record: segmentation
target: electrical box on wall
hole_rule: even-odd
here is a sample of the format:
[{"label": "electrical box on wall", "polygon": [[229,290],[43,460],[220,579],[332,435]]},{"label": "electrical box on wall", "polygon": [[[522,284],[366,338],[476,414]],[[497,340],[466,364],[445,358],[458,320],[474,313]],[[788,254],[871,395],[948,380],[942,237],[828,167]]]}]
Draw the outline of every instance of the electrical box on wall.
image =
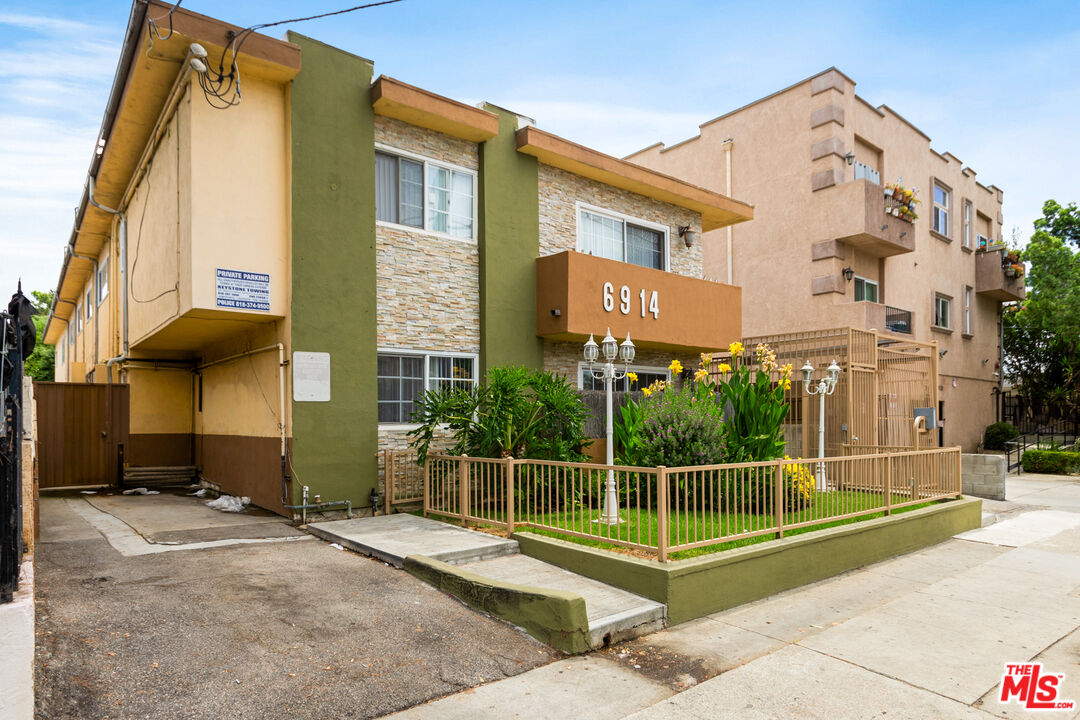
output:
[{"label": "electrical box on wall", "polygon": [[936,408],[930,407],[917,408],[914,409],[914,418],[924,417],[926,418],[925,427],[926,430],[933,430],[937,428],[937,417]]}]

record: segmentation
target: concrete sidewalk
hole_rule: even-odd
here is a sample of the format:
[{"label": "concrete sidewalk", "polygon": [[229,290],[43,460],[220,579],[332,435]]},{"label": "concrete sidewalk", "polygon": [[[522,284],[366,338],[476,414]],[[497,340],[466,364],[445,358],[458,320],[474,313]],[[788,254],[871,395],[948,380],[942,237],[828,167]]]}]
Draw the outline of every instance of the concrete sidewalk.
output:
[{"label": "concrete sidewalk", "polygon": [[[871,718],[1080,717],[1080,703],[1073,711],[1033,713],[998,701],[1004,664],[1041,660],[1045,672],[1066,675],[1058,699],[1080,702],[1080,477],[1009,476],[1007,502],[985,501],[986,527],[917,552],[665,630],[582,659],[557,674],[551,666],[399,713],[396,718],[472,717],[543,718],[566,706],[567,689],[573,687],[573,716],[616,718]],[[621,670],[617,693],[608,692],[614,663]]]}]

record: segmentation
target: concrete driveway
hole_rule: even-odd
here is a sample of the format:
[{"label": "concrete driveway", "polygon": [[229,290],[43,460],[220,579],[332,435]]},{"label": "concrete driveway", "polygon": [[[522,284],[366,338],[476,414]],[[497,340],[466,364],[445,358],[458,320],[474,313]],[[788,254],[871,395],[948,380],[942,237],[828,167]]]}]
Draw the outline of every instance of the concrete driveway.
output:
[{"label": "concrete driveway", "polygon": [[403,572],[303,535],[272,515],[255,511],[234,515],[208,510],[197,499],[183,496],[107,497],[74,495],[41,498],[41,538],[36,550],[37,616],[36,695],[38,718],[370,718],[490,681],[515,675],[556,658],[557,654],[504,623],[477,614]]},{"label": "concrete driveway", "polygon": [[[524,674],[402,712],[397,720],[491,717],[543,719],[572,702],[574,718],[823,718],[905,718],[1080,717],[1080,478],[1037,475],[1009,476],[1007,502],[984,502],[984,527],[930,548],[665,630],[587,657],[557,662]],[[998,701],[1004,664],[1041,660],[1045,673],[1065,674],[1058,699],[1076,701],[1073,711],[1034,712]]]}]

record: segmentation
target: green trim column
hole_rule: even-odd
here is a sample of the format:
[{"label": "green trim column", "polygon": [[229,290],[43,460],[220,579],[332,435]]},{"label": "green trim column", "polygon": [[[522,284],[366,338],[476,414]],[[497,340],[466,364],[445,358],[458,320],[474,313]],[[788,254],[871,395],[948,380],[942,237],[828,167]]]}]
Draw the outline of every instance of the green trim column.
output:
[{"label": "green trim column", "polygon": [[516,151],[517,115],[487,104],[484,108],[499,115],[499,134],[480,145],[479,215],[481,372],[495,366],[516,365],[541,368],[543,364],[543,342],[536,335],[535,261],[539,253],[539,205],[537,159]]},{"label": "green trim column", "polygon": [[325,501],[350,499],[355,507],[368,505],[368,494],[377,483],[377,434],[376,253],[374,183],[374,117],[369,90],[373,74],[372,62],[290,31],[287,40],[301,46],[303,67],[291,87],[292,169],[292,269],[291,346],[294,351],[329,352],[331,357],[331,402],[293,402],[292,410],[294,489],[305,483]]}]

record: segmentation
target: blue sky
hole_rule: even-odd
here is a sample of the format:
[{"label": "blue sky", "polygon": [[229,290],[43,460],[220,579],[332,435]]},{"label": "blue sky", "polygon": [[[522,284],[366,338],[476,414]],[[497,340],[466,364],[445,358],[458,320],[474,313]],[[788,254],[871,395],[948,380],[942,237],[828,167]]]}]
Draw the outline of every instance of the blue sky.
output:
[{"label": "blue sky", "polygon": [[[376,61],[376,71],[466,102],[486,100],[535,118],[540,127],[619,157],[661,139],[669,144],[695,134],[699,123],[835,65],[857,82],[857,92],[873,104],[886,103],[932,137],[934,149],[951,152],[977,171],[980,180],[1004,188],[1006,237],[1016,225],[1026,238],[1045,198],[1080,202],[1080,3],[933,2],[833,3],[835,14],[827,17],[815,3],[634,2],[543,2],[406,0],[393,5],[271,30],[278,37],[288,27]],[[6,0],[0,7],[0,296],[7,297],[20,275],[29,289],[51,288],[55,284],[113,75],[130,7],[126,2],[29,2]],[[309,2],[185,0],[183,7],[243,26],[347,7],[350,0]]]}]

